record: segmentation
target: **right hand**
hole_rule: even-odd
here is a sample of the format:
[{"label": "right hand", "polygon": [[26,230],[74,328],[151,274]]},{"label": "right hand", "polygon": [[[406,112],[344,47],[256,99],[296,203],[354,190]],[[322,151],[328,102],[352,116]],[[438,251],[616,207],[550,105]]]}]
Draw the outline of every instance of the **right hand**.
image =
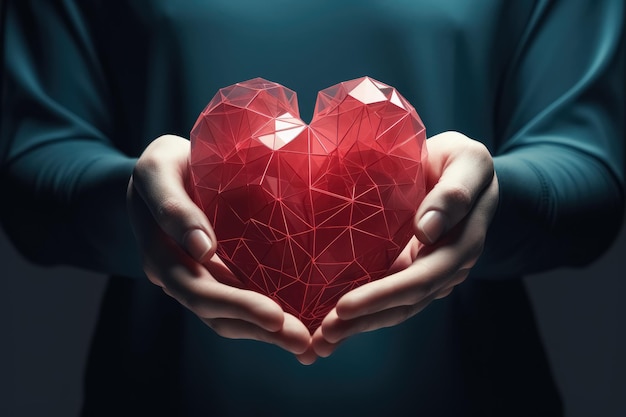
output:
[{"label": "right hand", "polygon": [[327,357],[346,339],[356,334],[397,325],[417,314],[435,300],[448,296],[454,288],[466,279],[483,250],[488,229],[498,206],[499,196],[499,187],[491,154],[484,145],[458,132],[443,132],[427,140],[428,162],[425,168],[428,192],[418,209],[414,220],[415,236],[395,262],[390,275],[363,285],[343,295],[324,320],[312,339],[313,350],[320,356]]},{"label": "right hand", "polygon": [[253,291],[237,288],[239,282],[228,268],[214,255],[217,242],[213,229],[204,213],[190,198],[185,185],[189,172],[190,141],[177,136],[167,135],[154,140],[144,151],[138,160],[128,186],[127,199],[130,220],[142,254],[144,271],[152,283],[162,287],[164,291],[194,313],[220,336],[236,339],[251,339],[274,344],[296,355],[301,362],[306,364],[314,362],[315,355],[308,355],[311,337],[303,323],[292,315],[285,313],[278,304],[268,297]]}]

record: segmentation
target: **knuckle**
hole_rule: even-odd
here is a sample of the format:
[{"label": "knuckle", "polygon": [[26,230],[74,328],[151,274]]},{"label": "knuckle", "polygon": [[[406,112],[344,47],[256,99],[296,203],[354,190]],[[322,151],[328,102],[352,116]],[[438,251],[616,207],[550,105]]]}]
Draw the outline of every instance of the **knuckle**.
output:
[{"label": "knuckle", "polygon": [[370,330],[371,324],[369,320],[359,320],[354,327],[354,328],[350,333],[349,331],[350,334],[354,334],[366,332]]},{"label": "knuckle", "polygon": [[172,298],[176,298],[171,290],[164,286],[163,285],[162,289],[165,294]]},{"label": "knuckle", "polygon": [[228,328],[229,327],[224,325],[224,320],[220,320],[214,319],[216,320],[208,320],[206,321],[209,326],[215,333],[222,337],[226,337],[227,338],[231,336],[229,332]]},{"label": "knuckle", "polygon": [[470,140],[467,136],[460,132],[455,130],[449,130],[444,133],[443,138],[448,141],[454,144],[462,143],[466,141]]},{"label": "knuckle", "polygon": [[178,292],[175,297],[178,301],[180,303],[188,309],[196,314],[201,317],[210,318],[206,313],[202,307],[203,307],[200,297],[189,294],[185,292]]},{"label": "knuckle", "polygon": [[423,280],[420,284],[407,294],[407,298],[405,303],[402,303],[406,306],[413,306],[418,304],[425,298],[431,294],[435,291],[435,283],[431,280]]},{"label": "knuckle", "polygon": [[435,298],[436,299],[441,299],[446,297],[450,295],[454,289],[455,288],[454,286],[449,288],[448,288],[439,292]]},{"label": "knuckle", "polygon": [[485,144],[479,141],[473,140],[471,139],[465,142],[466,149],[463,151],[468,153],[480,162],[487,164],[492,163],[492,159],[491,154]]},{"label": "knuckle", "polygon": [[477,162],[488,165],[493,165],[491,153],[485,144],[479,141],[472,139],[460,132],[456,131],[446,131],[444,138],[450,144],[454,144],[454,146],[461,150],[463,154],[472,156]]},{"label": "knuckle", "polygon": [[164,286],[157,274],[153,273],[153,272],[150,267],[144,267],[144,271],[149,281],[153,284],[157,286],[162,287]]},{"label": "knuckle", "polygon": [[206,320],[206,321],[215,333],[222,337],[232,339],[244,339],[263,340],[256,330],[252,332],[236,323],[229,319],[219,318],[221,319],[216,319]]},{"label": "knuckle", "polygon": [[452,204],[461,208],[467,211],[471,208],[473,203],[473,199],[472,192],[465,186],[461,184],[448,184],[445,191],[447,200]]},{"label": "knuckle", "polygon": [[166,198],[161,200],[156,208],[155,214],[159,220],[164,221],[174,218],[180,217],[184,211],[183,204],[182,202],[176,199],[172,198]]},{"label": "knuckle", "polygon": [[216,334],[222,337],[228,338],[230,336],[228,332],[228,327],[224,325],[224,320],[218,319],[206,319],[205,317],[204,321]]},{"label": "knuckle", "polygon": [[484,249],[484,239],[480,239],[476,244],[472,245],[469,249],[468,257],[470,266],[473,266],[478,260],[482,253]]},{"label": "knuckle", "polygon": [[481,241],[471,245],[467,245],[465,249],[462,257],[454,265],[454,270],[450,272],[449,276],[456,276],[464,271],[468,271],[477,263],[479,259],[482,254],[484,245]]},{"label": "knuckle", "polygon": [[149,153],[144,153],[137,161],[133,169],[132,175],[134,182],[140,185],[147,181],[150,175],[157,169],[158,165],[158,159],[153,156]]},{"label": "knuckle", "polygon": [[452,288],[457,285],[461,284],[469,275],[470,271],[471,273],[471,268],[468,267],[459,271],[456,275],[450,282],[449,284],[453,286]]},{"label": "knuckle", "polygon": [[389,327],[398,325],[404,322],[417,313],[418,307],[417,305],[411,305],[409,306],[404,306],[398,307],[394,309],[393,313],[384,324],[384,327]]},{"label": "knuckle", "polygon": [[402,309],[399,315],[398,320],[396,324],[402,323],[412,317],[416,312],[418,308],[418,305],[414,305],[412,306],[407,306]]},{"label": "knuckle", "polygon": [[162,280],[157,267],[151,262],[147,256],[143,255],[142,258],[142,267],[145,275],[151,283],[160,287],[164,287],[164,284]]},{"label": "knuckle", "polygon": [[[420,299],[420,303],[422,301],[433,294],[439,289],[440,285],[440,279],[437,280],[433,279],[434,280],[429,280],[426,287],[427,292],[424,293],[424,296]],[[444,273],[444,277],[446,273]]]}]

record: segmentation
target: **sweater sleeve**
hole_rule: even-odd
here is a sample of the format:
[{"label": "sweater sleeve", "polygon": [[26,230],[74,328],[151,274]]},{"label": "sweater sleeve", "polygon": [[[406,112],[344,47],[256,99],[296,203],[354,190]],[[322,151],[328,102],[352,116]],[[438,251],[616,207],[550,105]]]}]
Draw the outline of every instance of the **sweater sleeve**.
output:
[{"label": "sweater sleeve", "polygon": [[[475,269],[476,277],[514,276],[566,265],[581,265],[592,261],[608,247],[617,232],[624,205],[624,169],[623,0],[538,0],[525,32],[499,85],[494,144],[495,165],[501,188],[500,205],[489,232],[484,254]],[[67,264],[107,273],[142,276],[138,252],[127,217],[124,194],[136,157],[125,144],[141,141],[125,137],[116,123],[116,106],[88,26],[77,3],[70,0],[8,0],[3,2],[3,88],[0,133],[0,183],[4,196],[0,209],[3,226],[18,248],[32,261],[47,264]]]},{"label": "sweater sleeve", "polygon": [[3,1],[2,48],[4,53],[2,65],[2,106],[0,132],[0,182],[4,196],[0,210],[3,227],[22,254],[32,261],[45,265],[65,264],[107,273],[137,276],[142,275],[138,252],[126,213],[125,190],[135,162],[134,158],[121,152],[113,143],[114,121],[106,80],[91,38],[78,7],[69,1],[57,0],[43,2],[22,0]]},{"label": "sweater sleeve", "polygon": [[490,278],[522,275],[563,266],[583,266],[596,259],[612,242],[619,230],[624,211],[624,27],[624,4],[622,0],[583,1],[562,0],[558,1],[539,1],[508,70],[501,83],[496,119],[500,121],[495,130],[499,139],[494,150],[496,171],[500,186],[499,208],[490,228],[484,253],[475,269],[475,276]]}]

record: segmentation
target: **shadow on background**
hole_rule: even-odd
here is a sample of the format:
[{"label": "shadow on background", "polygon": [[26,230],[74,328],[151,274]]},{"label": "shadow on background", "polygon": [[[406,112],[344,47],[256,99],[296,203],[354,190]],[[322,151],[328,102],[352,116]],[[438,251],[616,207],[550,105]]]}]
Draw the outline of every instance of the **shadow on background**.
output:
[{"label": "shadow on background", "polygon": [[621,233],[612,248],[592,266],[579,270],[564,269],[529,277],[526,281],[551,364],[563,396],[568,417],[608,416],[613,417],[626,416],[626,403],[623,398],[626,393],[626,304],[624,300],[626,291],[626,227],[622,227]]},{"label": "shadow on background", "polygon": [[[102,276],[69,268],[42,268],[29,265],[11,246],[4,234],[0,231],[0,416],[23,417],[35,416],[66,417],[76,416],[81,404],[83,366],[106,278]],[[591,267],[583,270],[561,270],[529,277],[527,283],[555,375],[562,392],[568,417],[585,417],[590,416],[619,417],[626,416],[626,403],[620,398],[626,391],[626,305],[621,299],[626,292],[626,229],[622,229],[619,239],[610,251]]]}]

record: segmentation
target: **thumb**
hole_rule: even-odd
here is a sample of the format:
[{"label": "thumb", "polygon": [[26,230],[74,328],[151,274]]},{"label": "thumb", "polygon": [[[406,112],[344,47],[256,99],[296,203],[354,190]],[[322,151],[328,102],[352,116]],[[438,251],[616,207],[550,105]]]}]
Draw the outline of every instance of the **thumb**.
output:
[{"label": "thumb", "polygon": [[128,198],[132,199],[135,192],[140,196],[160,228],[183,248],[192,257],[199,262],[210,259],[214,254],[217,242],[214,231],[204,213],[193,201],[186,190],[186,185],[189,172],[189,164],[190,144],[188,140],[174,135],[165,135],[154,140],[144,151],[137,162],[129,185]]},{"label": "thumb", "polygon": [[434,243],[449,230],[461,221],[472,210],[477,199],[490,184],[494,176],[493,160],[490,153],[484,145],[457,132],[444,132],[431,138],[426,142],[428,151],[427,180],[429,184],[434,184],[422,202],[416,214],[414,222],[415,234],[420,241],[426,244]]}]

